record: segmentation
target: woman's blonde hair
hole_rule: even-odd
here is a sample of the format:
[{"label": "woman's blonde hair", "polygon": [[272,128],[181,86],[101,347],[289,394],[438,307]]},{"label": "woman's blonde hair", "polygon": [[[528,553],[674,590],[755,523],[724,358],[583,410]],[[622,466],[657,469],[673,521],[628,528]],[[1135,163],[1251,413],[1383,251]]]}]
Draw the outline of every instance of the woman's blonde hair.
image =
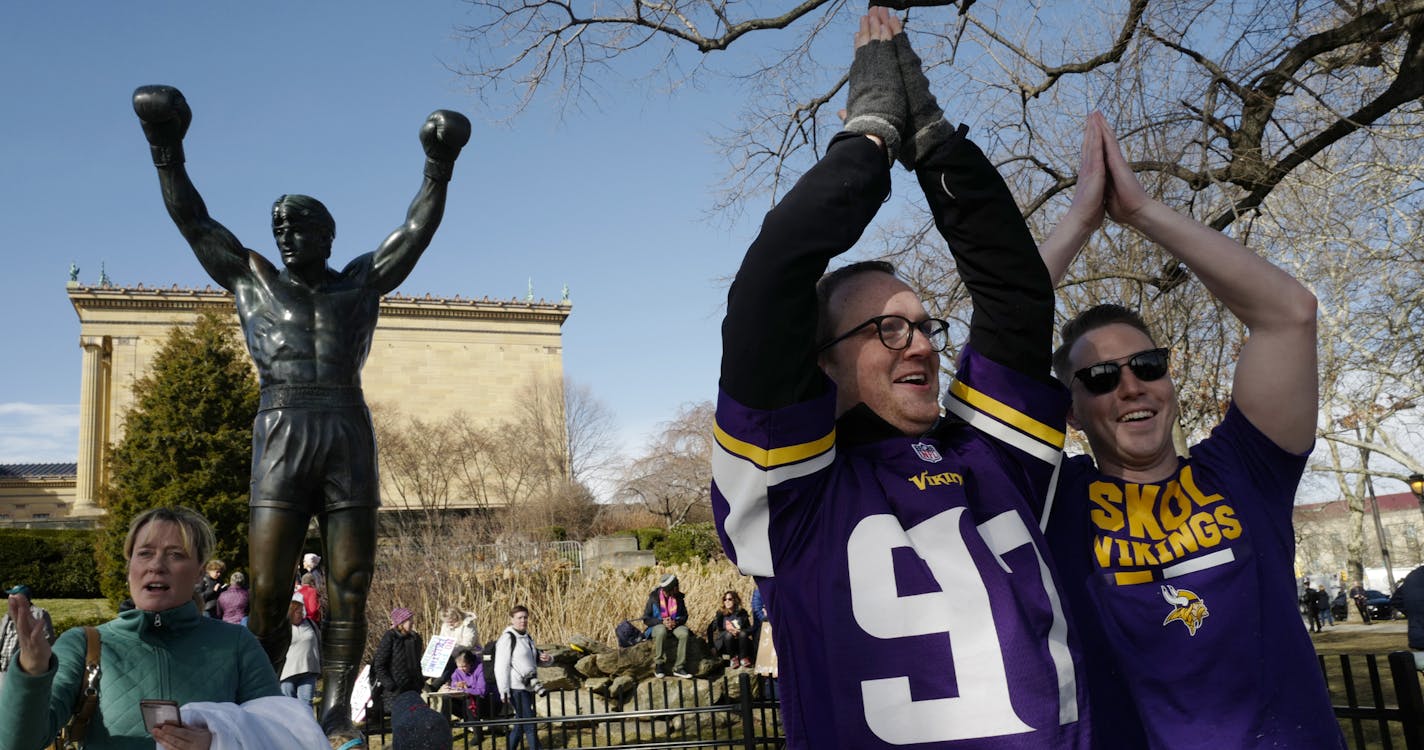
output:
[{"label": "woman's blonde hair", "polygon": [[177,526],[186,552],[194,559],[207,561],[214,550],[216,545],[214,533],[209,523],[202,515],[191,509],[182,506],[153,508],[136,515],[130,523],[123,549],[125,560],[132,558],[134,544],[140,530],[150,522],[161,521],[172,523]]}]

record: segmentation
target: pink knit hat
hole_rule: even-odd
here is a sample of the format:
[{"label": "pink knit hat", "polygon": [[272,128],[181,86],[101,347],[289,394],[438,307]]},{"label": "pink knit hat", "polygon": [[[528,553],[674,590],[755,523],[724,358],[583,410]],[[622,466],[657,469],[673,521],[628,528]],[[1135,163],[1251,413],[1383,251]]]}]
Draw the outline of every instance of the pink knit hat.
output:
[{"label": "pink knit hat", "polygon": [[391,611],[390,617],[393,628],[398,626],[402,623],[413,618],[413,613],[410,609],[402,607],[397,607]]}]

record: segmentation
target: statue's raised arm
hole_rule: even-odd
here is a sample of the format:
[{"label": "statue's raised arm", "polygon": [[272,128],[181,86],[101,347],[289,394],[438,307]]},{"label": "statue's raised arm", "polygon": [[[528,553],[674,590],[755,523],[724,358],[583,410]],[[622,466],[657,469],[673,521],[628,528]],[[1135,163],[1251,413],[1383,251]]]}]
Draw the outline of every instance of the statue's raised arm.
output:
[{"label": "statue's raised arm", "polygon": [[184,167],[183,139],[192,119],[192,113],[182,93],[174,87],[163,85],[150,85],[137,88],[133,96],[133,105],[151,149],[154,164],[157,169],[165,205],[170,216],[192,248],[206,271],[222,287],[232,290],[236,281],[248,272],[248,252],[229,230],[211,218],[201,197],[192,183]]},{"label": "statue's raised arm", "polygon": [[455,161],[471,134],[471,124],[465,116],[450,110],[437,110],[428,117],[418,135],[427,156],[421,188],[410,205],[405,222],[388,236],[375,251],[368,285],[380,294],[385,294],[395,289],[409,274],[421,255],[431,242],[443,216],[448,185]]}]

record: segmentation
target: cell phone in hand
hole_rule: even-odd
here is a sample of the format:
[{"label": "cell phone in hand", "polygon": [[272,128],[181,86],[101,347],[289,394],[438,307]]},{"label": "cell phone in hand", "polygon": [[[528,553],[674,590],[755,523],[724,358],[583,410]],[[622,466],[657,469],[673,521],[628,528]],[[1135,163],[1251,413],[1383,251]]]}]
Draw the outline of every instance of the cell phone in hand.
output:
[{"label": "cell phone in hand", "polygon": [[146,730],[151,733],[155,726],[166,723],[182,726],[178,705],[175,701],[159,700],[140,700],[140,707]]}]

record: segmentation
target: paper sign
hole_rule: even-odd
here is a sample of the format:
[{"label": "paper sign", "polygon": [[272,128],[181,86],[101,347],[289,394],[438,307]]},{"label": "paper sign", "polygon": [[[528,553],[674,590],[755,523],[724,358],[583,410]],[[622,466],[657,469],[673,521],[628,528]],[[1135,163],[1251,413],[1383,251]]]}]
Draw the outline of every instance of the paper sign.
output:
[{"label": "paper sign", "polygon": [[439,678],[443,676],[445,667],[456,646],[455,638],[447,636],[431,636],[421,660],[422,674],[427,677]]},{"label": "paper sign", "polygon": [[370,670],[370,664],[364,665],[352,686],[350,705],[352,721],[357,723],[364,722],[367,708],[370,702],[371,694],[369,678]]}]

